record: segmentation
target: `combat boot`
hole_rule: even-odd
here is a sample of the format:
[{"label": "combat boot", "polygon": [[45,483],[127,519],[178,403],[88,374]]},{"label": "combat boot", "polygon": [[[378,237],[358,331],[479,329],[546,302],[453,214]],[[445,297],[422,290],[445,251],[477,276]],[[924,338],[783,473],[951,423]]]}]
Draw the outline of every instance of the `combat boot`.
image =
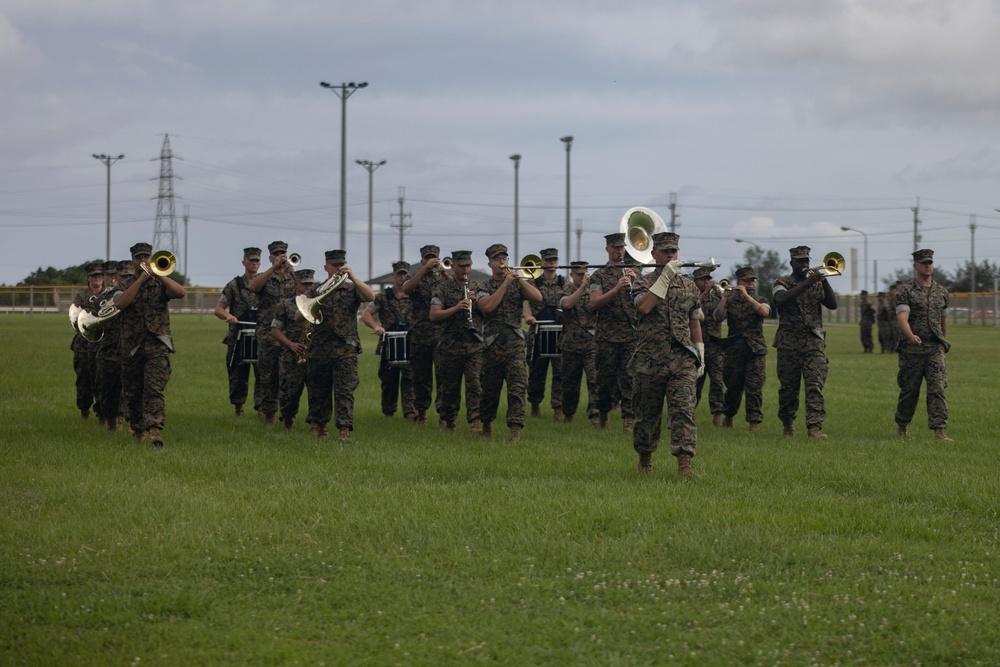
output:
[{"label": "combat boot", "polygon": [[648,474],[653,471],[652,456],[652,452],[644,452],[639,454],[638,468],[638,472]]},{"label": "combat boot", "polygon": [[108,419],[108,431],[114,433],[118,432],[121,428],[122,418],[120,416]]},{"label": "combat boot", "polygon": [[590,423],[596,428],[602,428],[600,416],[594,416],[590,418]]},{"label": "combat boot", "polygon": [[291,416],[287,416],[282,418],[282,423],[286,430],[292,430],[294,423],[294,418]]},{"label": "combat boot", "polygon": [[895,436],[901,438],[906,438],[908,435],[908,429],[907,425],[897,425],[895,432]]},{"label": "combat boot", "polygon": [[540,406],[535,404],[532,404],[531,409],[531,417],[539,417],[541,416],[540,411]]},{"label": "combat boot", "polygon": [[136,443],[142,443],[146,438],[146,433],[130,425],[129,430],[129,434]]},{"label": "combat boot", "polygon": [[809,426],[808,429],[808,437],[813,439],[822,440],[827,440],[828,436],[821,432],[821,426]]},{"label": "combat boot", "polygon": [[238,417],[243,417],[244,415],[244,411],[243,404],[235,404],[235,416]]},{"label": "combat boot", "polygon": [[318,435],[318,425],[315,423],[310,423],[309,428],[310,434],[315,436]]},{"label": "combat boot", "polygon": [[98,423],[100,427],[107,427],[108,423],[108,421],[105,417],[101,417],[98,419]]},{"label": "combat boot", "polygon": [[726,428],[733,428],[733,417],[726,415],[723,416],[721,427]]},{"label": "combat boot", "polygon": [[630,417],[625,417],[623,420],[623,430],[630,433],[634,433],[634,418]]},{"label": "combat boot", "polygon": [[564,423],[568,424],[572,423],[574,416],[575,415],[564,415],[563,422]]},{"label": "combat boot", "polygon": [[722,427],[723,423],[724,415],[721,413],[717,413],[713,415],[713,425],[717,427]]},{"label": "combat boot", "polygon": [[152,445],[156,447],[164,447],[164,441],[161,435],[160,429],[154,427],[149,429],[149,438]]},{"label": "combat boot", "polygon": [[760,424],[759,422],[751,422],[749,425],[749,432],[754,433],[759,432]]},{"label": "combat boot", "polygon": [[936,440],[947,442],[953,442],[954,440],[947,435],[944,428],[935,428],[934,431],[934,436]]},{"label": "combat boot", "polygon": [[483,434],[483,425],[480,419],[473,419],[470,423],[470,430],[472,434],[480,435]]},{"label": "combat boot", "polygon": [[789,421],[785,421],[787,422],[783,422],[783,435],[786,437],[794,437],[795,434],[794,423]]},{"label": "combat boot", "polygon": [[421,410],[417,413],[416,424],[419,426],[425,426],[427,423],[426,412]]},{"label": "combat boot", "polygon": [[339,428],[339,439],[341,443],[351,443],[351,430],[345,427]]},{"label": "combat boot", "polygon": [[492,427],[492,422],[482,422],[482,436],[485,438],[492,438],[493,434]]},{"label": "combat boot", "polygon": [[80,410],[81,416],[81,418],[85,420],[89,419],[90,415],[90,413],[89,409],[85,408],[84,408]]},{"label": "combat boot", "polygon": [[328,437],[329,433],[327,424],[318,424],[316,432],[317,438],[324,438]]},{"label": "combat boot", "polygon": [[510,427],[509,442],[515,443],[520,441],[520,436],[521,428],[516,426]]},{"label": "combat boot", "polygon": [[554,421],[558,423],[565,423],[568,421],[565,415],[561,409],[556,409],[554,412]]},{"label": "combat boot", "polygon": [[680,453],[677,458],[678,462],[678,473],[680,477],[685,478],[697,479],[698,477],[691,467],[691,456],[685,453]]},{"label": "combat boot", "polygon": [[609,426],[608,421],[609,420],[608,413],[601,411],[599,419],[599,428],[607,430]]},{"label": "combat boot", "polygon": [[445,419],[441,418],[439,418],[438,427],[443,430],[447,429],[447,423]]},{"label": "combat boot", "polygon": [[457,430],[456,421],[453,419],[445,421],[445,427],[446,431],[454,433]]}]

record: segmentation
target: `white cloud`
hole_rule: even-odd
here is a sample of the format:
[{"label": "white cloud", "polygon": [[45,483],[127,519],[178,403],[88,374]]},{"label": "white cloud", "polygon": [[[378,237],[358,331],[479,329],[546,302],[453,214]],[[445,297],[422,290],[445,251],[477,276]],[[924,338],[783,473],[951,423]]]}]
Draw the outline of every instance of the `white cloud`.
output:
[{"label": "white cloud", "polygon": [[44,65],[44,57],[37,47],[22,34],[6,15],[0,13],[0,75],[5,79],[16,79],[29,75]]}]

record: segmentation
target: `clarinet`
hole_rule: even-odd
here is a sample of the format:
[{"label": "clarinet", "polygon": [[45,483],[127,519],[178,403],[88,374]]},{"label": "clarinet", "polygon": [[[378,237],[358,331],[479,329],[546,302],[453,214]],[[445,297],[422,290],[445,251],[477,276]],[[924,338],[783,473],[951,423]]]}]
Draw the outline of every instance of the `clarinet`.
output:
[{"label": "clarinet", "polygon": [[[477,330],[474,323],[472,309],[472,303],[467,311],[467,332],[470,337],[478,341],[482,342],[482,335]],[[468,274],[463,276],[464,299],[469,300],[469,281]]]}]

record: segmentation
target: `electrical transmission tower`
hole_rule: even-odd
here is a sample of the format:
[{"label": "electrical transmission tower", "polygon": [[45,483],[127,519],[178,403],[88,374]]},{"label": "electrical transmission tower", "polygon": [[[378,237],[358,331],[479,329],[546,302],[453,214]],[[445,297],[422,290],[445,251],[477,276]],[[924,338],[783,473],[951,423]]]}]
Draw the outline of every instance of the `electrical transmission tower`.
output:
[{"label": "electrical transmission tower", "polygon": [[175,212],[174,176],[172,166],[172,159],[182,159],[172,153],[168,134],[165,134],[160,156],[159,192],[157,199],[157,211],[152,245],[154,250],[168,250],[179,258],[177,224]]}]

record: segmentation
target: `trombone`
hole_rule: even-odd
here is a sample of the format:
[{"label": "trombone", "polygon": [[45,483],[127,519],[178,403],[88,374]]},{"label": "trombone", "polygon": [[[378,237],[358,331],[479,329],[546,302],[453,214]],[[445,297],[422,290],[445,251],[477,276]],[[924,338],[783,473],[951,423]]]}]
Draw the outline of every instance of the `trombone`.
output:
[{"label": "trombone", "polygon": [[169,250],[159,250],[151,256],[149,264],[144,263],[140,264],[143,271],[151,277],[163,277],[171,275],[176,269],[177,263],[176,257]]},{"label": "trombone", "polygon": [[846,268],[846,261],[843,255],[837,252],[831,252],[824,256],[822,265],[807,269],[807,274],[812,273],[817,273],[822,276],[833,277],[843,275]]},{"label": "trombone", "polygon": [[[517,271],[523,278],[532,279],[540,277],[544,269],[569,269],[577,268],[571,265],[542,266],[541,259],[536,255],[528,255],[522,258],[518,266],[503,266],[507,271]],[[625,269],[663,268],[668,264],[648,263],[637,264],[623,263],[615,264],[587,264],[585,268],[602,268],[607,267]],[[686,262],[680,265],[684,268],[707,268],[714,270],[721,266],[713,257],[705,260],[693,262]]]}]

